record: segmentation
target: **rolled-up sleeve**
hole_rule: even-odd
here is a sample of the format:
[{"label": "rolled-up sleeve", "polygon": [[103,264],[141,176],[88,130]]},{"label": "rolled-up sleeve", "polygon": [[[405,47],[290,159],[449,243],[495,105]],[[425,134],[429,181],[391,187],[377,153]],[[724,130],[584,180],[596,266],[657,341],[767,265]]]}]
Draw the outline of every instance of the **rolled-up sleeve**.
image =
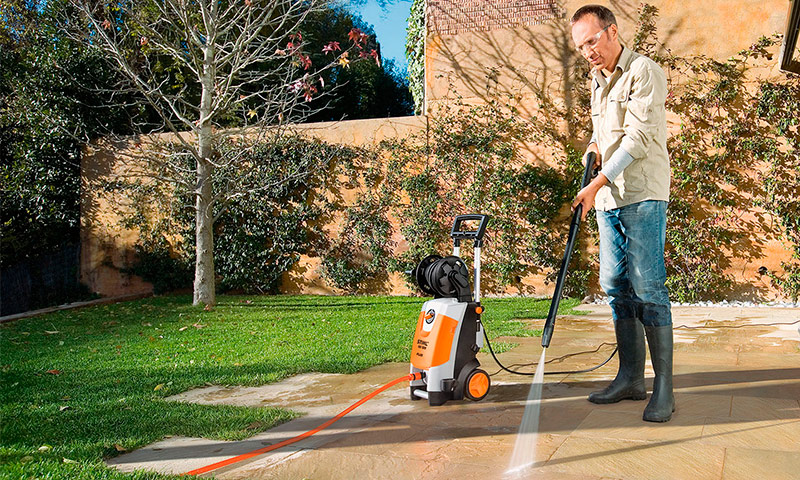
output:
[{"label": "rolled-up sleeve", "polygon": [[639,61],[634,61],[630,68],[633,78],[630,95],[623,125],[624,135],[621,141],[620,148],[636,159],[643,158],[647,153],[649,145],[655,136],[660,124],[663,120],[667,90],[666,76],[661,68],[651,62]]},{"label": "rolled-up sleeve", "polygon": [[622,148],[617,149],[609,160],[605,162],[600,172],[606,177],[609,182],[613,182],[616,177],[629,165],[634,161],[634,158]]}]

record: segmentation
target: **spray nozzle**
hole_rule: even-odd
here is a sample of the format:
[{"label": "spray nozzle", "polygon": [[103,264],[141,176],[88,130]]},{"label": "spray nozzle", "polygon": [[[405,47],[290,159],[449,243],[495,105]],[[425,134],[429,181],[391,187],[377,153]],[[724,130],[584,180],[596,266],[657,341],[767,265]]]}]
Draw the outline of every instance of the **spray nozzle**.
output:
[{"label": "spray nozzle", "polygon": [[549,347],[550,341],[552,337],[554,329],[554,322],[547,322],[543,330],[542,337],[542,347],[545,348]]}]

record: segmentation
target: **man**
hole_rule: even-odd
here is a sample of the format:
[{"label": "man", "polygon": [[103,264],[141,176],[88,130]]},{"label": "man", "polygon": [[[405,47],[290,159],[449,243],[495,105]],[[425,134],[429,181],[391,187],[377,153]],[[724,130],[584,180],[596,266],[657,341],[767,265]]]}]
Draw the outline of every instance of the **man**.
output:
[{"label": "man", "polygon": [[609,9],[596,5],[588,5],[579,9],[571,19],[571,34],[579,52],[592,65],[591,102],[593,137],[586,151],[597,154],[597,166],[602,168],[596,178],[578,193],[572,207],[582,204],[584,218],[590,208],[595,205],[600,237],[600,284],[609,297],[614,321],[620,364],[617,376],[608,387],[589,396],[592,403],[614,403],[624,399],[641,400],[646,398],[644,375],[645,352],[644,339],[646,334],[655,375],[653,393],[643,415],[644,421],[669,422],[675,407],[672,384],[672,362],[673,342],[670,304],[665,282],[664,252],[667,204],[669,192],[670,172],[666,141],[665,101],[667,93],[666,77],[662,69],[650,59],[635,53],[620,44],[615,16]]}]

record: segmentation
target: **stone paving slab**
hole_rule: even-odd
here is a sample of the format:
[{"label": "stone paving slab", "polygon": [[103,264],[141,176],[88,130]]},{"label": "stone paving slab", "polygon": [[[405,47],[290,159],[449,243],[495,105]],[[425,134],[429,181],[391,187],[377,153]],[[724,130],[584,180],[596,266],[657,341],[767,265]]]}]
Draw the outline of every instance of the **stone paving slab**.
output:
[{"label": "stone paving slab", "polygon": [[[617,359],[596,371],[580,374],[545,375],[535,465],[518,478],[566,480],[581,479],[797,479],[800,466],[800,338],[796,325],[765,325],[800,321],[800,309],[674,307],[676,410],[672,421],[659,425],[640,420],[646,401],[625,401],[609,405],[593,405],[586,400],[587,394],[606,385],[616,374]],[[288,447],[213,472],[219,479],[482,479],[505,478],[531,380],[499,370],[489,355],[481,353],[478,358],[492,377],[492,390],[482,402],[451,402],[441,407],[429,407],[425,401],[410,402],[406,385],[397,386],[374,398],[328,429]],[[172,397],[175,401],[253,406],[272,405],[302,412],[306,415],[239,443],[173,437],[114,459],[108,463],[128,472],[135,469],[180,473],[290,438],[322,423],[369,392],[408,371],[407,364],[385,364],[354,375],[303,374],[272,385],[236,388],[208,387]],[[590,352],[603,342],[615,341],[608,306],[585,304],[586,316],[558,318],[545,372],[580,369],[603,362],[613,350],[613,345],[602,346],[597,352],[559,358],[576,352]],[[541,351],[539,338],[501,338],[519,346],[498,356],[503,363],[530,372]],[[648,386],[652,383],[652,369],[647,367]],[[541,328],[541,320],[530,325]]]}]

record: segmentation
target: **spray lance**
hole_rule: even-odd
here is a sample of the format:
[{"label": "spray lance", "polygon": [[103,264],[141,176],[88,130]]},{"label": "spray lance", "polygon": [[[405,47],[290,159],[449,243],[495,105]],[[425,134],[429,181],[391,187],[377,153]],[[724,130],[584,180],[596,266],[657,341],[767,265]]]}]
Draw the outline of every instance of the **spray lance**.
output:
[{"label": "spray lance", "polygon": [[[544,326],[542,337],[542,347],[548,348],[553,332],[557,313],[574,245],[579,232],[582,213],[582,205],[579,204],[574,210],[570,226],[566,248],[557,279],[547,319]],[[597,155],[593,152],[589,152],[586,156],[586,163],[581,185],[581,189],[587,186],[596,174],[594,167]]]}]

